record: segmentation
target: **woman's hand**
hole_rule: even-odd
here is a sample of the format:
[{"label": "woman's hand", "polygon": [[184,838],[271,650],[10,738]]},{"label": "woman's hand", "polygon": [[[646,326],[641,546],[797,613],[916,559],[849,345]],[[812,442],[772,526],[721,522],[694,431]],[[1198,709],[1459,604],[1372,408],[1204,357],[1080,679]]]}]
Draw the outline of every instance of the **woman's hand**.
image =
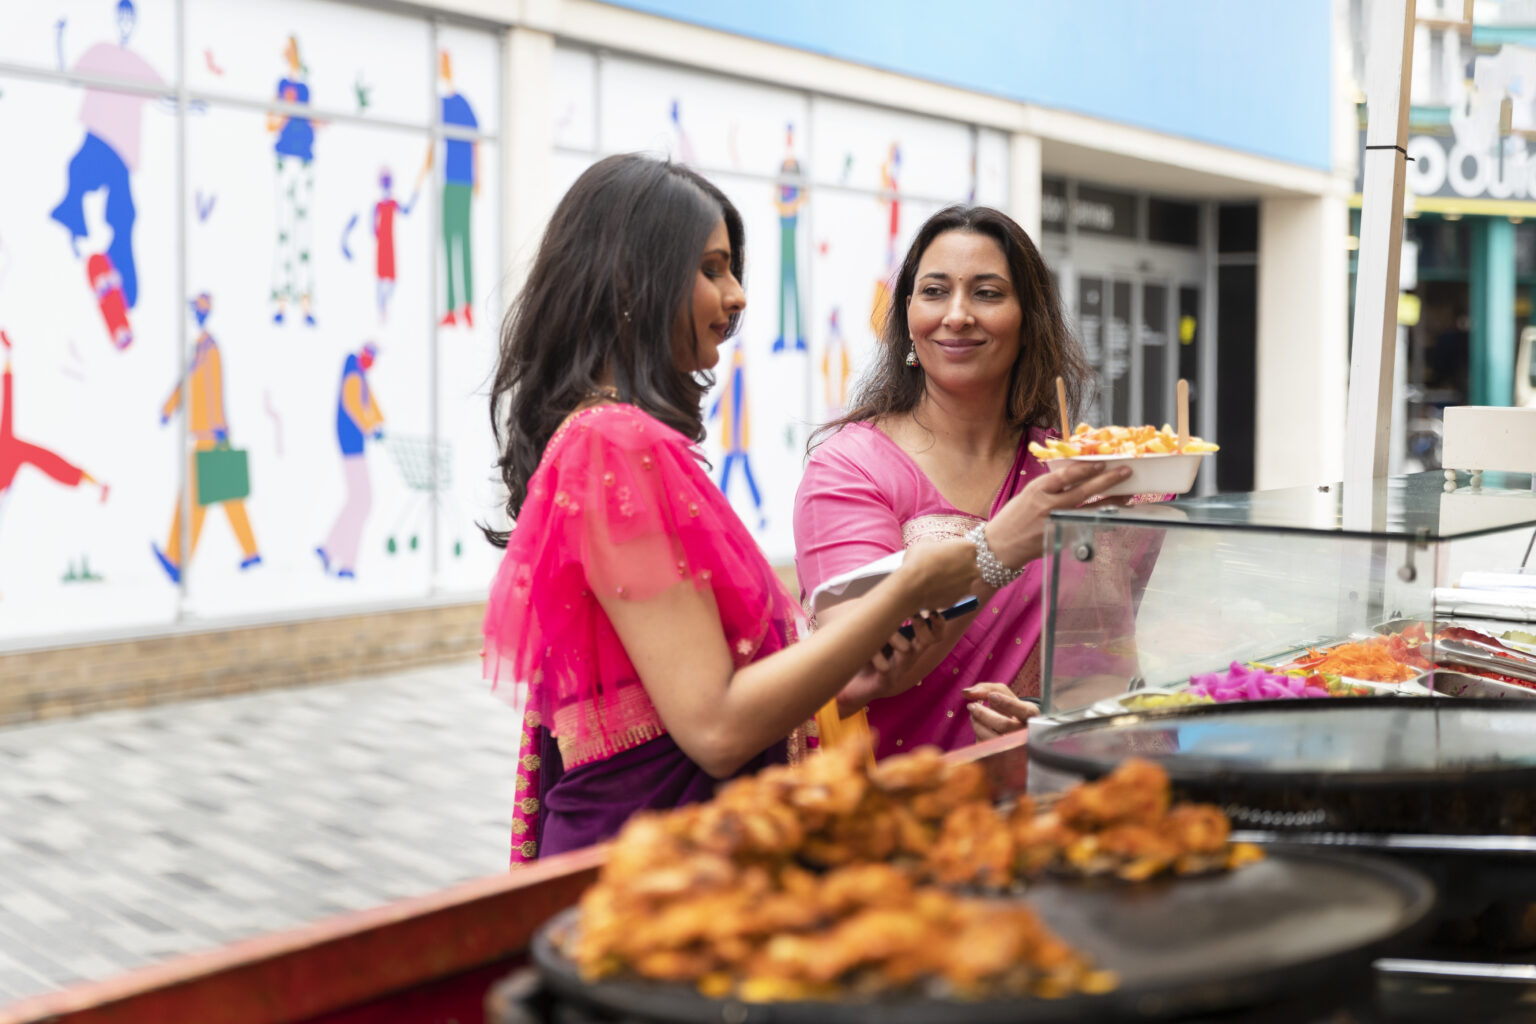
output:
[{"label": "woman's hand", "polygon": [[1042,555],[1044,547],[1044,531],[1051,512],[1080,506],[1129,477],[1131,470],[1127,466],[1107,470],[1099,463],[1072,463],[1059,470],[1049,471],[1032,480],[989,521],[985,529],[987,543],[1002,564],[1011,568],[1019,568]]},{"label": "woman's hand", "polygon": [[912,619],[914,636],[910,639],[899,632],[893,635],[882,652],[877,653],[837,696],[839,715],[845,718],[857,712],[874,700],[894,696],[911,688],[921,677],[910,673],[924,653],[939,642],[943,620],[936,615],[921,614]]},{"label": "woman's hand", "polygon": [[967,539],[955,539],[915,544],[906,550],[901,567],[893,576],[901,577],[915,599],[914,610],[946,608],[972,593],[980,578],[976,549]]},{"label": "woman's hand", "polygon": [[1006,684],[987,682],[965,688],[962,693],[970,702],[967,706],[978,743],[1024,728],[1026,720],[1041,713],[1037,704],[1017,698]]}]

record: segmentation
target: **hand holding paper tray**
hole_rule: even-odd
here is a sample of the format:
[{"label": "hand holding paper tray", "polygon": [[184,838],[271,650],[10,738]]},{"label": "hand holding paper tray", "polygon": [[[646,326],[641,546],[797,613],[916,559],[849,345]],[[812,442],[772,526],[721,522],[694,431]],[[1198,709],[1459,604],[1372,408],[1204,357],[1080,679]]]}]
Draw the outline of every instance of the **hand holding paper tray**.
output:
[{"label": "hand holding paper tray", "polygon": [[[898,551],[857,568],[828,579],[812,593],[810,611],[813,617],[828,608],[863,595],[901,566],[905,552]],[[977,597],[969,596],[939,613],[947,620],[975,611],[980,606]],[[910,638],[913,634],[912,626],[901,626],[901,632]]]}]

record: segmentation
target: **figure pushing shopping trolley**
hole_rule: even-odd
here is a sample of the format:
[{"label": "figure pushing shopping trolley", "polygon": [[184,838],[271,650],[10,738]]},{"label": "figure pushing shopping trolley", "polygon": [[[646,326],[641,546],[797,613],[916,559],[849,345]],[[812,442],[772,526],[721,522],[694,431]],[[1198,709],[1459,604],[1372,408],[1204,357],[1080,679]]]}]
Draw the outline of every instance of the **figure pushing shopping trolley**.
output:
[{"label": "figure pushing shopping trolley", "polygon": [[459,525],[464,521],[452,493],[452,444],[446,440],[433,440],[430,436],[392,434],[385,443],[404,483],[411,493],[388,535],[385,549],[391,556],[403,548],[412,552],[419,549],[422,524],[434,511],[452,533],[452,553],[455,558],[461,557],[463,548]]}]

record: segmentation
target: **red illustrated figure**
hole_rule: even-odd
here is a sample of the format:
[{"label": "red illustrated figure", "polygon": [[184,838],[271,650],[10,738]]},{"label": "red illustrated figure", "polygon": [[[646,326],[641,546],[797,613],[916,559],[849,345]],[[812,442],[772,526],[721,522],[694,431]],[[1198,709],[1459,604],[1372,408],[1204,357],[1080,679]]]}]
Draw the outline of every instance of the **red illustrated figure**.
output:
[{"label": "red illustrated figure", "polygon": [[3,353],[3,372],[0,376],[0,512],[3,510],[18,472],[24,466],[31,465],[64,486],[77,487],[84,483],[99,487],[101,500],[105,501],[109,488],[56,454],[39,446],[20,440],[15,436],[13,423],[14,415],[13,382],[10,356],[12,344],[7,334],[0,329],[0,349]]},{"label": "red illustrated figure", "polygon": [[87,263],[88,280],[95,295],[110,338],[116,349],[125,350],[133,342],[133,334],[129,323],[121,279],[107,253],[98,253],[90,257]]}]

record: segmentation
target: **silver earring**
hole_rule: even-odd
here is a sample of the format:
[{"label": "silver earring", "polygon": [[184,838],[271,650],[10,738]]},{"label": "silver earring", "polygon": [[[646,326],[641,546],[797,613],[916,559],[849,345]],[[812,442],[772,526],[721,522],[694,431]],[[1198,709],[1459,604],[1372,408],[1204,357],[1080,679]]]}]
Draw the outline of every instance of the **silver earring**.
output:
[{"label": "silver earring", "polygon": [[624,309],[621,314],[623,319],[625,323],[631,323],[631,318],[629,310]]},{"label": "silver earring", "polygon": [[917,367],[919,363],[915,348],[914,342],[905,358],[905,362],[908,367]]}]

